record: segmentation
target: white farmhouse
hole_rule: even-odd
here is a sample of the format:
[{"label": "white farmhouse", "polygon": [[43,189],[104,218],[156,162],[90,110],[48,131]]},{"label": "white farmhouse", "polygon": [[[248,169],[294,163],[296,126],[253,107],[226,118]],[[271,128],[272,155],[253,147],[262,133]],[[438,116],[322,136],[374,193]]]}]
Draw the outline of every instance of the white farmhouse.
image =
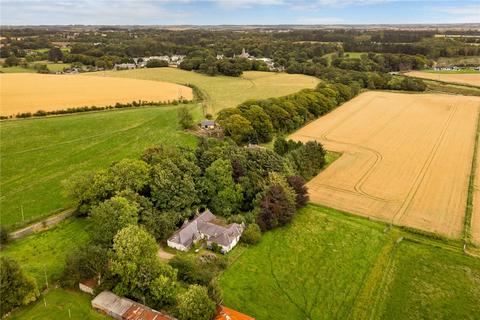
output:
[{"label": "white farmhouse", "polygon": [[207,210],[196,217],[191,221],[186,223],[167,240],[167,245],[181,251],[188,251],[191,247],[194,244],[200,240],[205,239],[209,248],[212,244],[216,244],[221,247],[221,253],[228,253],[238,242],[244,230],[244,223],[240,224],[234,223],[227,226],[222,226],[214,223],[216,216]]}]

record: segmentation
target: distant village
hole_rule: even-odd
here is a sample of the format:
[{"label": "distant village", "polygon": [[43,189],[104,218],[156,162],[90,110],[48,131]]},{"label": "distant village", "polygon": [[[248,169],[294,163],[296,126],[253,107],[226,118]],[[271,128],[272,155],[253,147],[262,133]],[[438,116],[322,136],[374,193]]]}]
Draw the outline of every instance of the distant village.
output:
[{"label": "distant village", "polygon": [[[113,68],[116,70],[128,70],[132,69],[145,68],[148,62],[152,60],[158,60],[167,62],[169,66],[178,67],[182,62],[186,56],[184,55],[163,55],[161,56],[157,56],[143,57],[133,58],[133,63],[125,63],[115,64]],[[226,57],[223,55],[217,55],[215,59],[219,60],[233,58],[242,58],[246,59],[251,60],[263,61],[266,65],[269,71],[275,71],[280,72],[284,71],[284,66],[275,66],[275,64],[271,58],[258,58],[251,55],[243,49],[241,55],[235,55],[235,53],[233,57]]]}]

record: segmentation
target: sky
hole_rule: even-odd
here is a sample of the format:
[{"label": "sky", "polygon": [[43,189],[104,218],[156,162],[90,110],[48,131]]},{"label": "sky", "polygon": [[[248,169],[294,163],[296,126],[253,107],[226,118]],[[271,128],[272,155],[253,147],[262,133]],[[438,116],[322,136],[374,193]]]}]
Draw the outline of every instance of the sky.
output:
[{"label": "sky", "polygon": [[424,23],[480,23],[480,0],[308,0],[0,0],[0,25],[69,25],[73,24],[98,25],[219,25],[225,24],[232,25],[317,24],[377,24]]}]

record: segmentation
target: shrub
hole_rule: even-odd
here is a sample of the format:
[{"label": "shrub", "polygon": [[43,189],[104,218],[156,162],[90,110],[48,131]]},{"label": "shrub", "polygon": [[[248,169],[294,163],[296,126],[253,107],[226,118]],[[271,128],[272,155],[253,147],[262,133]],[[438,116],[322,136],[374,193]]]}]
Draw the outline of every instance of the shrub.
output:
[{"label": "shrub", "polygon": [[244,232],[243,233],[241,239],[244,243],[252,245],[258,243],[261,239],[261,232],[260,227],[255,223],[251,223],[253,224],[248,225]]},{"label": "shrub", "polygon": [[186,292],[178,296],[178,302],[177,306],[178,310],[178,316],[180,320],[211,320],[215,315],[216,311],[216,307],[214,302],[209,298],[208,292],[206,288],[198,285],[192,285]]}]

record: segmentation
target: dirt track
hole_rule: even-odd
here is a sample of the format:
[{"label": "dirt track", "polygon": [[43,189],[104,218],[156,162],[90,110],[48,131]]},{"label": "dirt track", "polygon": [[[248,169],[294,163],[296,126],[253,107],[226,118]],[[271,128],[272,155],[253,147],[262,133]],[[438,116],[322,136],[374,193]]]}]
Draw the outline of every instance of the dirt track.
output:
[{"label": "dirt track", "polygon": [[367,92],[296,132],[290,138],[303,141],[318,140],[329,150],[343,152],[342,157],[308,183],[311,200],[328,206],[393,223],[403,225],[458,238],[462,232],[471,162],[475,137],[476,121],[480,107],[480,98],[429,94],[407,94],[380,92]]},{"label": "dirt track", "polygon": [[405,74],[409,76],[427,79],[437,80],[441,81],[454,83],[471,85],[480,87],[480,72],[477,74],[447,74],[433,73],[417,71],[412,71]]},{"label": "dirt track", "polygon": [[48,111],[71,107],[94,106],[104,106],[118,103],[124,103],[141,100],[154,102],[179,99],[181,96],[185,99],[193,99],[191,88],[167,82],[89,76],[69,75],[49,75],[24,73],[25,74],[0,74],[0,115],[10,115],[22,112],[34,112],[40,110]]}]

